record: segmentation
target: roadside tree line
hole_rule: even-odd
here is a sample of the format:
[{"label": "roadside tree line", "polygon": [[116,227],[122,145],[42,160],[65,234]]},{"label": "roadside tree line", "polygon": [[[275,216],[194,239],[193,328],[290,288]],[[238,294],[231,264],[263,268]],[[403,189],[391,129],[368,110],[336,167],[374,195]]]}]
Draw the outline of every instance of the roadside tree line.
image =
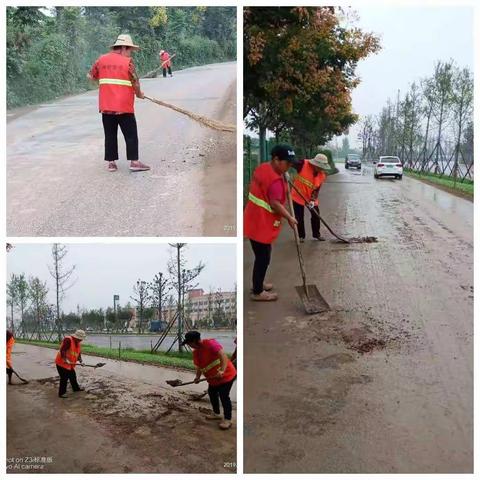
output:
[{"label": "roadside tree line", "polygon": [[277,139],[289,140],[302,155],[311,155],[319,145],[323,145],[334,136],[343,134],[358,118],[352,111],[351,92],[360,82],[355,72],[358,62],[381,49],[378,38],[357,28],[343,26],[342,20],[347,13],[340,7],[245,7],[244,15],[244,120],[247,127],[258,133],[260,141],[260,161],[265,161],[267,155],[265,142],[267,131],[273,132]]},{"label": "roadside tree line", "polygon": [[98,56],[105,53],[120,33],[129,33],[141,48],[135,55],[135,63],[140,76],[159,67],[159,50],[163,49],[176,54],[174,64],[178,68],[236,59],[236,7],[168,7],[164,6],[138,7],[31,7],[7,7],[6,13],[7,25],[6,33],[7,39],[7,107],[14,107],[47,101],[61,96],[85,91],[92,87],[87,80],[86,73]]},{"label": "roadside tree line", "polygon": [[473,73],[467,68],[460,68],[452,59],[450,61],[437,61],[432,75],[411,84],[409,90],[401,95],[399,90],[394,101],[390,99],[378,114],[366,116],[361,119],[358,138],[362,145],[362,154],[364,159],[372,159],[382,155],[398,155],[406,167],[419,172],[431,172],[441,176],[445,175],[464,180],[473,178]]},{"label": "roadside tree line", "polygon": [[[55,286],[53,293],[56,303],[49,303],[49,289],[46,282],[35,276],[27,277],[24,273],[11,275],[7,283],[7,304],[9,311],[9,319],[8,326],[20,337],[43,340],[61,339],[64,333],[78,328],[99,332],[105,330],[110,332],[123,333],[132,331],[132,321],[135,316],[137,333],[145,333],[152,320],[158,320],[161,331],[165,329],[170,321],[176,324],[180,337],[185,328],[192,328],[192,304],[187,293],[198,286],[197,278],[206,266],[201,262],[190,269],[182,252],[186,244],[171,244],[177,253],[170,258],[165,273],[159,271],[150,282],[139,278],[133,286],[129,302],[123,306],[115,305],[115,308],[81,309],[79,305],[74,312],[63,312],[62,305],[66,292],[75,282],[73,275],[76,266],[67,266],[65,260],[68,251],[65,245],[56,244],[52,245],[52,264],[48,267]],[[232,317],[226,310],[220,290],[211,291],[208,295],[208,307],[203,318],[198,319],[198,327],[211,328],[234,327]]]}]

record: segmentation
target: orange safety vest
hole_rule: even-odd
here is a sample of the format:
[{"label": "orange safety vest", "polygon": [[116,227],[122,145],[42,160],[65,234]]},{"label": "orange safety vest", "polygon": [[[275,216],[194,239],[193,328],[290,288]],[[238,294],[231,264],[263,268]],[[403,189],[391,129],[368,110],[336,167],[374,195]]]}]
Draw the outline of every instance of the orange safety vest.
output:
[{"label": "orange safety vest", "polygon": [[[296,175],[293,185],[300,191],[307,201],[310,201],[312,192],[320,187],[325,180],[327,176],[325,172],[321,171],[315,174],[314,168],[307,159],[305,160],[302,168],[299,174]],[[292,187],[292,199],[296,204],[305,205],[305,201]],[[314,201],[314,205],[318,206],[318,196]]]},{"label": "orange safety vest", "polygon": [[171,67],[171,63],[170,56],[168,52],[165,52],[160,55],[160,58],[162,65],[163,63],[163,68],[166,68]]},{"label": "orange safety vest", "polygon": [[249,191],[248,200],[244,212],[244,236],[255,241],[266,244],[270,244],[274,242],[280,233],[282,217],[274,212],[269,204],[268,191],[274,181],[281,179],[285,189],[287,188],[282,176],[275,172],[270,163],[263,163],[255,169]]},{"label": "orange safety vest", "polygon": [[226,370],[221,378],[213,378],[217,373],[221,365],[221,361],[217,353],[213,352],[208,347],[208,342],[212,339],[205,339],[200,342],[205,347],[200,349],[195,349],[193,352],[193,361],[195,366],[200,369],[210,385],[214,386],[226,383],[234,379],[236,375],[236,370],[231,360],[228,360]]},{"label": "orange safety vest", "polygon": [[71,365],[67,364],[62,358],[60,350],[57,353],[55,361],[56,364],[61,367],[69,370],[73,370],[77,362],[81,352],[81,347],[80,342],[75,342],[72,336],[68,336],[63,339],[70,339],[70,345],[69,349],[66,354],[66,358],[72,363]]},{"label": "orange safety vest", "polygon": [[12,368],[12,360],[11,358],[13,346],[15,344],[15,340],[13,336],[8,340],[8,341],[6,344],[6,360],[7,368]]},{"label": "orange safety vest", "polygon": [[121,54],[110,52],[100,57],[96,62],[99,73],[99,111],[126,113],[134,113],[134,89],[130,78],[129,69],[131,58],[123,56]]}]

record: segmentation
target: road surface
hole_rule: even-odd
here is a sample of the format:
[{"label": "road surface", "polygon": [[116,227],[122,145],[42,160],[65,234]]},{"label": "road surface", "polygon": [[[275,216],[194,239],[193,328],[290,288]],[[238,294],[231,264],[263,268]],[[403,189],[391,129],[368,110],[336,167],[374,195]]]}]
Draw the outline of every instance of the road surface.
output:
[{"label": "road surface", "polygon": [[473,472],[473,203],[412,179],[375,181],[368,165],[361,174],[343,170],[328,179],[320,194],[321,212],[334,229],[348,237],[377,236],[378,243],[344,245],[332,241],[318,242],[307,238],[302,248],[307,268],[308,283],[315,283],[332,308],[328,314],[306,316],[293,287],[301,282],[292,231],[286,226],[274,247],[268,281],[274,282],[280,300],[269,304],[252,303],[248,297],[252,263],[251,247],[245,243],[245,472],[449,473]]},{"label": "road surface", "polygon": [[[235,469],[230,465],[236,462],[236,428],[221,432],[216,424],[203,418],[210,410],[207,396],[199,401],[192,401],[189,395],[205,391],[205,383],[173,389],[165,383],[167,379],[192,380],[193,373],[166,368],[112,360],[84,354],[85,363],[107,362],[103,368],[95,369],[77,367],[79,382],[87,390],[73,394],[68,386],[69,399],[58,399],[58,375],[53,364],[56,350],[17,343],[12,359],[14,366],[21,376],[30,380],[29,385],[21,385],[15,377],[17,384],[7,387],[7,465],[12,465],[10,473],[29,473],[35,471],[31,465],[37,465],[37,473],[230,473]],[[26,457],[52,457],[50,463],[24,461],[25,467],[12,467]],[[232,400],[237,399],[234,385]]]},{"label": "road surface", "polygon": [[[203,127],[184,116],[145,100],[136,100],[136,115],[139,133],[140,160],[152,167],[150,172],[129,173],[123,137],[119,131],[119,171],[110,174],[103,159],[103,129],[97,105],[97,90],[43,105],[7,115],[7,231],[9,236],[234,236],[236,232],[236,134],[219,132]],[[142,79],[141,84],[145,94],[228,124],[236,124],[236,62],[197,67],[175,72],[173,78]]]}]

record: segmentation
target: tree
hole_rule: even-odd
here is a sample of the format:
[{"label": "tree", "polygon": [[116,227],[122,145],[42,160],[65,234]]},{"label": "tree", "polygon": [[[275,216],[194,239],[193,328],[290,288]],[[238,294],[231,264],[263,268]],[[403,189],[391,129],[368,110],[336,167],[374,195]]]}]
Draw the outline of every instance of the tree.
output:
[{"label": "tree", "polygon": [[165,278],[162,272],[157,273],[152,282],[148,283],[149,295],[152,302],[152,307],[157,308],[157,317],[159,321],[162,321],[163,316],[162,314],[164,305],[169,295],[170,289],[168,285],[169,283],[168,278]]},{"label": "tree", "polygon": [[22,323],[24,319],[24,313],[28,303],[29,299],[29,290],[28,283],[26,279],[24,273],[18,275],[16,281],[16,299],[17,301],[16,306],[18,306],[20,310],[20,318]]},{"label": "tree", "polygon": [[[357,119],[351,108],[351,91],[360,83],[355,71],[358,61],[379,50],[379,41],[374,35],[363,33],[359,28],[348,28],[341,26],[334,7],[245,7],[244,12],[244,117],[248,127],[258,129],[261,143],[268,129],[277,133],[286,132],[307,151],[316,145],[322,145],[335,135],[343,134]],[[265,160],[265,151],[261,148],[261,161]]]},{"label": "tree", "polygon": [[461,144],[462,136],[464,133],[465,125],[472,116],[473,112],[473,94],[474,92],[473,77],[470,71],[466,68],[460,70],[456,69],[453,80],[452,103],[452,108],[456,131],[455,160],[453,170],[453,175],[456,183],[456,181],[458,174],[458,164],[461,151]]},{"label": "tree", "polygon": [[12,273],[10,279],[10,280],[7,284],[7,304],[10,308],[10,312],[11,312],[10,316],[11,328],[14,332],[14,309],[18,302],[18,292],[17,288],[18,280],[18,276]]},{"label": "tree", "polygon": [[46,283],[41,281],[38,277],[30,277],[28,282],[29,296],[34,316],[35,324],[38,336],[40,339],[42,327],[41,327],[42,321],[47,312],[48,308],[48,304],[47,300],[48,290]]},{"label": "tree", "polygon": [[149,291],[147,282],[139,279],[133,287],[134,296],[129,297],[137,304],[137,312],[139,316],[138,323],[138,333],[144,333],[144,328],[145,312],[148,304],[150,300]]},{"label": "tree", "polygon": [[56,320],[58,337],[58,341],[61,341],[62,337],[62,325],[60,312],[61,308],[61,303],[65,296],[65,292],[73,286],[75,282],[71,278],[75,269],[75,265],[69,268],[65,267],[64,260],[68,252],[67,246],[55,243],[52,247],[52,253],[53,265],[49,269],[51,275],[55,282],[56,302]]},{"label": "tree", "polygon": [[185,293],[190,289],[195,288],[194,281],[201,273],[205,266],[201,261],[196,266],[191,269],[186,268],[186,260],[182,255],[182,250],[188,245],[184,243],[177,243],[169,245],[176,249],[176,257],[171,257],[168,263],[168,270],[170,278],[170,283],[175,291],[177,292],[177,314],[178,318],[177,323],[177,337],[179,352],[183,351],[182,343],[183,337],[184,317],[185,313],[184,311]]}]

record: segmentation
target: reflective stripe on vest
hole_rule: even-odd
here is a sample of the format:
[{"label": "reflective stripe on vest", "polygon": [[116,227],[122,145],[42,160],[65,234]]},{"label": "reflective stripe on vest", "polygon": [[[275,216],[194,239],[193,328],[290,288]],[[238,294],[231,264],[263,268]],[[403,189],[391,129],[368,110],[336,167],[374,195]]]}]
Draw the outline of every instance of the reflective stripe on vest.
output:
[{"label": "reflective stripe on vest", "polygon": [[265,209],[266,210],[271,213],[274,213],[273,210],[269,204],[263,200],[255,196],[251,193],[249,193],[249,197],[248,197],[251,202],[260,207]]},{"label": "reflective stripe on vest", "polygon": [[200,369],[203,374],[204,372],[204,374],[209,370],[216,366],[221,364],[221,363],[220,359],[217,359],[215,360],[205,367]]},{"label": "reflective stripe on vest", "polygon": [[107,84],[118,85],[122,85],[132,87],[132,82],[129,80],[116,79],[106,78],[103,78],[99,79],[99,84],[102,85]]},{"label": "reflective stripe on vest", "polygon": [[300,182],[304,184],[308,187],[312,189],[316,188],[314,187],[316,186],[304,177],[299,174],[296,177]]}]

